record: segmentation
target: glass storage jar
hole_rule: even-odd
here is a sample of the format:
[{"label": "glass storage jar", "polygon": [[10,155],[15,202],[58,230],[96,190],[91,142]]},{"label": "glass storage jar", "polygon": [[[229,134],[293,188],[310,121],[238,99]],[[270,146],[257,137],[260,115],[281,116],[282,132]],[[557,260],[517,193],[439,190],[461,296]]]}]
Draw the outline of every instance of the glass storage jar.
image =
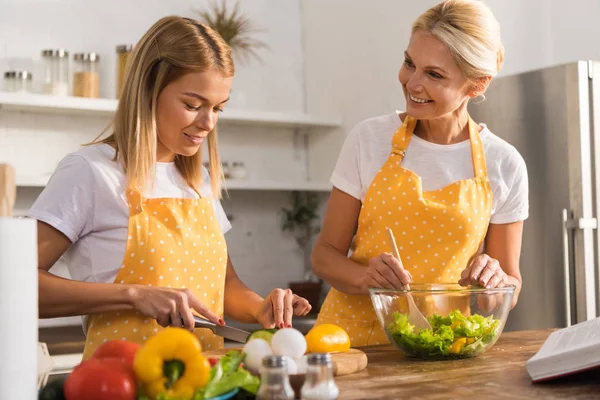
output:
[{"label": "glass storage jar", "polygon": [[119,97],[123,86],[127,64],[132,49],[132,45],[119,45],[116,47],[117,57],[117,82],[116,93],[118,99]]},{"label": "glass storage jar", "polygon": [[58,96],[69,96],[69,61],[68,57],[69,53],[63,49],[48,49],[42,51],[42,59],[43,63],[44,77],[41,83],[41,93]]},{"label": "glass storage jar", "polygon": [[89,52],[91,53],[80,53],[74,54],[73,96],[95,98],[99,98],[99,88],[100,82],[98,70],[98,63],[100,58],[97,53]]},{"label": "glass storage jar", "polygon": [[32,92],[32,74],[28,71],[6,71],[4,75],[4,81],[3,90],[7,92],[24,92],[28,93]]}]

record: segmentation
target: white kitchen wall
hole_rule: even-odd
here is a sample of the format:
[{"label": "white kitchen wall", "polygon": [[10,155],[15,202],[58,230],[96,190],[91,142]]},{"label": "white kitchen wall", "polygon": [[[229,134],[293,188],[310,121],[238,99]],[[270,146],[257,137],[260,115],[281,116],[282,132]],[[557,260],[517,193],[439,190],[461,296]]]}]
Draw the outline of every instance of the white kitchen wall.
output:
[{"label": "white kitchen wall", "polygon": [[[134,42],[160,17],[173,14],[195,17],[194,11],[210,3],[203,0],[128,0],[124,1],[110,0],[100,2],[69,0],[0,0],[0,72],[10,69],[31,69],[38,75],[40,52],[46,48],[66,48],[70,53],[94,51],[101,55],[101,97],[115,97],[115,45]],[[256,110],[300,113],[304,111],[304,76],[302,40],[302,22],[298,0],[252,0],[240,2],[241,10],[251,16],[258,27],[266,29],[256,37],[268,44],[268,49],[259,51],[263,62],[253,60],[247,64],[238,64],[229,107]],[[240,276],[252,288],[264,296],[276,287],[287,287],[288,282],[303,278],[303,258],[292,237],[281,232],[278,211],[290,203],[290,192],[231,191],[228,198],[223,201],[226,211],[232,218],[233,229],[227,236],[231,257]],[[48,178],[62,157],[97,136],[109,122],[109,118],[101,117],[23,113],[1,110],[0,115],[0,161],[12,164],[21,178]],[[291,130],[278,128],[227,126],[220,130],[221,155],[224,161],[244,161],[250,180],[301,181],[306,179],[306,155],[301,141]],[[40,193],[41,188],[19,187],[16,209],[19,214],[25,211]],[[60,261],[52,271],[67,277],[64,266]]]},{"label": "white kitchen wall", "polygon": [[[62,47],[72,52],[98,52],[101,58],[101,97],[115,97],[116,61],[115,47],[119,44],[134,44],[155,21],[164,16],[175,15],[197,18],[196,10],[204,9],[211,2],[204,0],[115,0],[93,1],[67,0],[2,0],[0,16],[0,70],[30,65],[33,61],[38,60],[42,49]],[[254,62],[238,69],[232,99],[236,106],[251,109],[286,110],[303,111],[303,76],[299,8],[298,0],[252,0],[240,2],[240,10],[251,16],[257,27],[267,29],[256,36],[268,44],[269,49],[259,51],[264,63]],[[228,0],[228,4],[234,4],[234,0]]]},{"label": "white kitchen wall", "polygon": [[[302,0],[308,112],[326,112],[340,115],[343,122],[343,133],[317,138],[311,142],[311,173],[325,175],[334,167],[337,153],[347,132],[361,120],[404,108],[405,104],[397,78],[397,73],[403,59],[402,54],[408,43],[411,23],[428,8],[438,3],[438,0],[403,1],[391,0],[352,1],[352,8],[347,0]],[[582,59],[600,59],[600,22],[600,0],[484,0],[490,7],[501,24],[503,41],[506,49],[505,65],[500,75],[508,75]]]},{"label": "white kitchen wall", "polygon": [[311,143],[310,162],[312,175],[328,175],[333,169],[345,135],[355,124],[364,119],[404,108],[404,102],[397,76],[403,57],[403,52],[408,43],[411,22],[424,10],[438,2],[434,0],[404,1],[383,0],[353,1],[351,8],[346,0],[304,0],[301,5],[305,23],[304,37],[307,95],[307,112],[312,113],[323,112],[340,115],[343,123],[343,134],[315,138]]},{"label": "white kitchen wall", "polygon": [[596,0],[529,0],[525,1],[517,0],[486,0],[501,24],[506,51],[506,61],[502,74],[508,75],[565,63],[577,60],[600,59],[600,46],[597,41],[600,36],[600,25],[597,20],[600,15],[600,2]]}]

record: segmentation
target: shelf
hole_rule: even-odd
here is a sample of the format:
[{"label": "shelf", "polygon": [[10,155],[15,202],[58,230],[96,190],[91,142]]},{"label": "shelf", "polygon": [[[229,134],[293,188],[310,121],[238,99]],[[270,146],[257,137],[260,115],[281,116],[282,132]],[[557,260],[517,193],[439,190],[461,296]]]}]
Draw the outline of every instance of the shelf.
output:
[{"label": "shelf", "polygon": [[[267,181],[239,180],[229,180],[224,182],[224,188],[230,191],[236,191],[240,190],[251,191],[304,191],[327,192],[331,190],[331,184],[327,182],[289,182]],[[18,187],[43,187],[47,184],[49,177],[21,176],[17,176],[16,181]]]},{"label": "shelf", "polygon": [[45,187],[50,177],[50,176],[45,177],[37,176],[22,176],[16,175],[16,187]]},{"label": "shelf", "polygon": [[238,190],[272,191],[322,191],[326,192],[331,190],[331,185],[327,182],[287,182],[265,181],[230,180],[225,182],[224,188],[231,191]]},{"label": "shelf", "polygon": [[[0,110],[53,114],[77,114],[91,116],[111,116],[115,111],[119,102],[115,99],[94,99],[75,97],[65,97],[37,94],[22,93],[0,92]],[[313,117],[308,114],[260,111],[226,108],[224,113],[219,118],[220,123],[242,124],[286,128],[304,128],[333,129],[341,126],[341,122],[334,119],[322,119]]]},{"label": "shelf", "polygon": [[51,328],[73,326],[82,326],[82,320],[80,316],[75,316],[71,317],[54,318],[42,319],[38,319],[38,328]]}]

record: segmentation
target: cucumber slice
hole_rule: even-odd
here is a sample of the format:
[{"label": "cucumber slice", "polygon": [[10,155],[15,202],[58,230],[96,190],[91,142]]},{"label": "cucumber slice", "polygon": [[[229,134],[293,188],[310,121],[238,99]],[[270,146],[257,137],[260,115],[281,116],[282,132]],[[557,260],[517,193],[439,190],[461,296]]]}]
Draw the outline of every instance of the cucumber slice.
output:
[{"label": "cucumber slice", "polygon": [[248,337],[247,342],[253,339],[262,339],[266,341],[267,343],[271,344],[271,341],[272,337],[277,330],[278,329],[263,329],[255,331]]}]

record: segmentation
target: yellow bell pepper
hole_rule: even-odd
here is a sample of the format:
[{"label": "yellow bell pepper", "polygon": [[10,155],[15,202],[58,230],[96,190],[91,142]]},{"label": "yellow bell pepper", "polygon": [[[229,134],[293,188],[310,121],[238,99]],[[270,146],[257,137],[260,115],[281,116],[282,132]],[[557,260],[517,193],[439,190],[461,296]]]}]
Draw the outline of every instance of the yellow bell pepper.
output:
[{"label": "yellow bell pepper", "polygon": [[312,353],[320,352],[331,353],[348,351],[350,347],[350,338],[346,331],[340,327],[332,324],[321,324],[312,328],[308,333],[305,338],[307,342],[307,352]]},{"label": "yellow bell pepper", "polygon": [[452,323],[450,327],[453,330],[459,326],[465,324],[461,321],[456,321]]},{"label": "yellow bell pepper", "polygon": [[463,337],[464,338],[459,338],[455,340],[451,346],[449,347],[448,352],[454,354],[458,354],[467,341],[467,338]]},{"label": "yellow bell pepper", "polygon": [[173,397],[184,399],[191,399],[196,390],[206,385],[208,381],[210,372],[210,365],[207,359],[203,356],[200,342],[192,333],[184,329],[168,327],[149,339],[136,353],[133,366],[136,377],[142,384],[144,393],[154,399],[163,393]]}]

